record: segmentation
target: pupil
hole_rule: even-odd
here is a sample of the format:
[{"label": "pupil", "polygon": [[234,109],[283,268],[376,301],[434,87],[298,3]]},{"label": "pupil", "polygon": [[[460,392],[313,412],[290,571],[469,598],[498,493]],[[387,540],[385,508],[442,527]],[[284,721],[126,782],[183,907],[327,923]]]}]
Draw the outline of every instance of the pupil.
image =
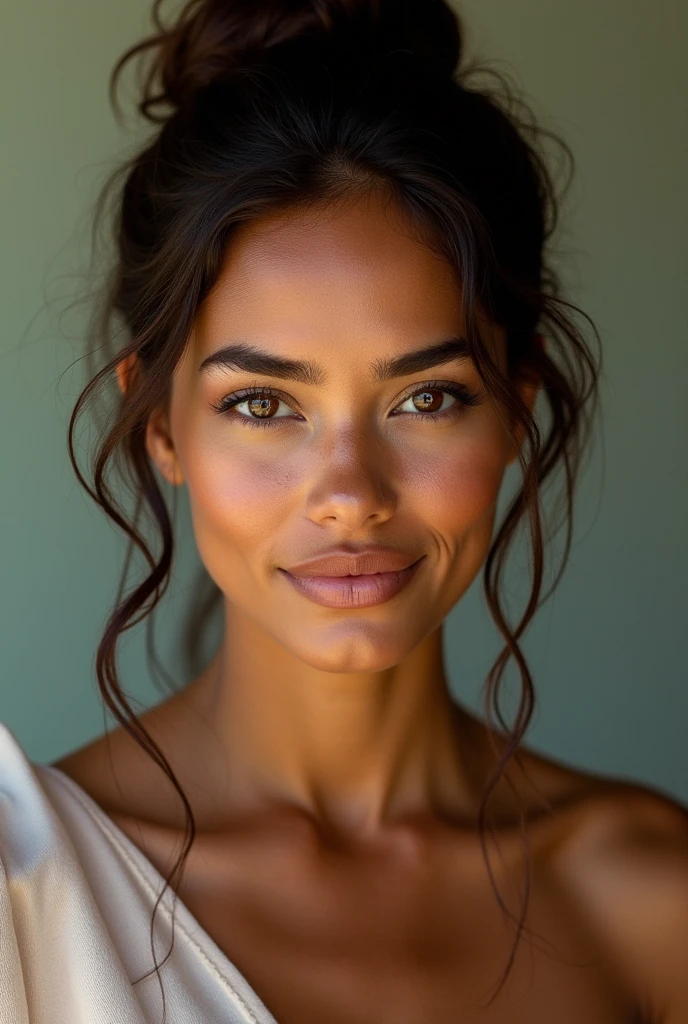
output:
[{"label": "pupil", "polygon": [[417,406],[422,409],[425,410],[433,406],[434,401],[432,392],[428,391],[417,395],[414,397],[414,401]]},{"label": "pupil", "polygon": [[266,398],[262,399],[254,398],[249,403],[249,408],[251,412],[261,417],[265,417],[269,413],[271,404],[273,400],[272,398]]}]

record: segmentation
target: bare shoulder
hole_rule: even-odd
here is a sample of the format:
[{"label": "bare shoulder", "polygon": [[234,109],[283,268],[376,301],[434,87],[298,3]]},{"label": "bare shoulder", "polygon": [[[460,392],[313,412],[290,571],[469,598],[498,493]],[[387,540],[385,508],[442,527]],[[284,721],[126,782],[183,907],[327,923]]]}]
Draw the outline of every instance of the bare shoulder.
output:
[{"label": "bare shoulder", "polygon": [[664,791],[642,783],[581,770],[525,747],[523,759],[524,775],[539,798],[528,802],[538,809],[533,819],[545,870],[571,912],[595,938],[597,946],[645,1024],[686,1024],[688,1020],[688,807]]},{"label": "bare shoulder", "polygon": [[652,1024],[684,1024],[688,1019],[688,808],[664,792],[633,782],[601,779],[591,787],[577,809],[574,826],[556,852],[554,868],[573,905],[597,935],[632,998],[645,1009]]}]

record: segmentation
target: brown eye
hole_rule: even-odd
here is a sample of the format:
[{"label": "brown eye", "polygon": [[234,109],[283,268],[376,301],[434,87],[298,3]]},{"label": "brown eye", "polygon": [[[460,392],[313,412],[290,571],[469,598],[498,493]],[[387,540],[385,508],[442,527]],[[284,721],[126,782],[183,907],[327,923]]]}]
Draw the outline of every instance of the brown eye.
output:
[{"label": "brown eye", "polygon": [[279,399],[271,396],[264,398],[254,397],[246,401],[247,408],[252,415],[261,418],[266,418],[275,412],[279,405]]},{"label": "brown eye", "polygon": [[[226,396],[217,404],[212,406],[217,412],[228,416],[234,421],[246,427],[265,427],[280,426],[283,421],[294,418],[301,419],[303,417],[290,415],[289,411],[294,412],[283,394],[268,387],[256,387],[239,391]],[[287,412],[277,413],[281,404]]]},{"label": "brown eye", "polygon": [[436,412],[441,408],[443,399],[442,396],[443,393],[437,389],[428,390],[415,394],[412,398],[413,403],[419,411]]},{"label": "brown eye", "polygon": [[[456,383],[439,381],[432,381],[409,393],[398,408],[402,416],[410,415],[420,420],[427,420],[434,421],[460,415],[466,407],[479,404],[482,398],[465,386]],[[411,408],[403,409],[404,404]]]}]

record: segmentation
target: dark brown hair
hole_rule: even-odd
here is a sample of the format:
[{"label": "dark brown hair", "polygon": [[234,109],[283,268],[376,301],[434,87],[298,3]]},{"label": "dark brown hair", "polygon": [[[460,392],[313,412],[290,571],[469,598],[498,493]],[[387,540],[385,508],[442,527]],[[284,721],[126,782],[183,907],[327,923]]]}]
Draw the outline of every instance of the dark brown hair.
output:
[{"label": "dark brown hair", "polygon": [[[124,596],[125,568],[117,599],[97,649],[95,668],[104,705],[168,776],[182,799],[188,823],[187,842],[165,885],[177,884],[196,831],[191,807],[163,753],[139,721],[117,678],[116,647],[122,634],[151,614],[169,584],[174,548],[172,521],[145,447],[146,424],[152,411],[167,401],[172,374],[184,351],[198,307],[216,280],[235,226],[274,211],[332,203],[380,189],[404,210],[422,242],[446,259],[460,276],[468,347],[485,387],[524,431],[518,459],[523,481],[495,535],[484,568],[485,599],[505,644],[484,683],[485,717],[494,711],[507,740],[486,788],[477,824],[488,873],[501,908],[509,914],[495,886],[485,842],[487,800],[511,757],[515,757],[536,705],[533,684],[519,641],[540,604],[549,597],[563,574],[571,543],[574,487],[597,407],[599,368],[573,315],[580,314],[599,342],[599,334],[588,316],[560,295],[561,285],[545,249],[557,226],[560,202],[545,146],[551,141],[573,175],[570,147],[537,121],[505,77],[484,65],[462,66],[462,25],[444,0],[190,0],[166,27],[156,0],[151,11],[156,32],[125,52],[110,74],[110,97],[117,112],[116,87],[122,67],[133,57],[150,57],[136,109],[156,127],[148,141],[107,180],[96,205],[93,237],[110,204],[115,257],[89,325],[89,349],[106,357],[75,403],[69,427],[69,453],[79,481],[128,539],[128,558],[137,548],[148,566],[144,578]],[[90,484],[77,466],[73,435],[77,418],[112,378],[120,360],[135,359],[137,373],[97,438]],[[544,557],[541,488],[558,464],[563,470],[566,534],[562,562],[550,590],[542,596]],[[510,624],[499,594],[506,559],[520,523],[527,524],[532,554],[532,590],[521,620]],[[481,345],[476,314],[479,307],[507,331],[508,374],[504,376]],[[499,702],[500,682],[512,657],[520,673],[521,695],[513,727],[505,722]],[[549,420],[546,430],[537,423],[515,388],[517,378],[532,375],[540,382]],[[135,500],[132,512],[107,481],[111,464]],[[526,916],[528,877],[515,943],[497,992],[511,969]],[[187,636],[190,652],[204,620],[196,616]],[[140,527],[144,513],[159,535],[150,542]],[[545,351],[537,342],[536,330],[548,338]]]}]

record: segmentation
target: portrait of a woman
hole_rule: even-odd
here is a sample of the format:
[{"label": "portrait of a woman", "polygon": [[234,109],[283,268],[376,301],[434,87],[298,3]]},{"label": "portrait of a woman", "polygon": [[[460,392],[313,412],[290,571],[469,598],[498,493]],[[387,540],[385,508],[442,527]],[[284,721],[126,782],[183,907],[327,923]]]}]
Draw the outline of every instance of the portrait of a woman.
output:
[{"label": "portrait of a woman", "polygon": [[[563,480],[563,522],[570,525],[578,470],[595,422],[598,370],[595,321],[569,302],[546,255],[559,210],[536,128],[464,66],[462,18],[441,0],[192,0],[168,22],[153,8],[156,32],[128,49],[112,72],[112,85],[133,57],[147,67],[137,104],[152,133],[110,183],[116,257],[101,306],[106,355],[74,405],[69,448],[78,480],[149,567],[114,603],[95,658],[99,690],[118,726],[50,764],[31,765],[9,728],[1,727],[0,1020],[3,1024],[592,1024],[686,1024],[688,1020],[688,815],[678,799],[536,753],[524,741],[536,686],[520,641],[542,602],[550,535],[541,493],[554,474]],[[197,550],[222,603],[223,641],[203,670],[184,687],[143,714],[131,706],[121,686],[116,645],[126,631],[151,613],[170,580],[177,544],[167,498],[186,488]],[[451,694],[443,649],[444,620],[482,573],[486,603],[503,648],[485,683],[485,716],[477,715]],[[117,404],[98,437],[89,475],[75,451],[75,425],[109,380],[116,384]],[[519,618],[506,613],[502,569],[519,530],[528,543],[530,600]],[[507,667],[521,683],[514,721],[493,718]],[[509,466],[521,487],[501,519],[496,506]],[[136,505],[131,516],[119,496],[123,479]]]}]

